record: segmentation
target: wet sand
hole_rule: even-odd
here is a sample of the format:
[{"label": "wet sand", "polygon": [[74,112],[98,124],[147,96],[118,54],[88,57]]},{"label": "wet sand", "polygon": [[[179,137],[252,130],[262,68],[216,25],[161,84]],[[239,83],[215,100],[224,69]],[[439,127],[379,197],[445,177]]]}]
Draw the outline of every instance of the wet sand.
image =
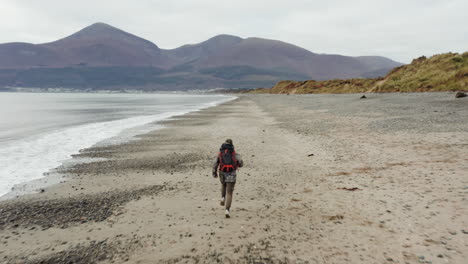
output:
[{"label": "wet sand", "polygon": [[[368,95],[368,99],[359,100],[359,95],[331,95],[303,96],[269,95],[247,96],[231,102],[164,122],[165,128],[140,136],[139,140],[116,146],[84,149],[77,157],[94,157],[107,159],[85,164],[78,164],[61,171],[68,180],[47,188],[43,192],[0,202],[0,263],[220,263],[466,263],[468,254],[468,100],[454,98],[451,93],[427,94],[388,94]],[[235,190],[231,219],[225,219],[219,201],[219,181],[211,177],[211,167],[220,144],[227,138],[232,138],[237,150],[243,157],[246,166],[240,170]]]}]

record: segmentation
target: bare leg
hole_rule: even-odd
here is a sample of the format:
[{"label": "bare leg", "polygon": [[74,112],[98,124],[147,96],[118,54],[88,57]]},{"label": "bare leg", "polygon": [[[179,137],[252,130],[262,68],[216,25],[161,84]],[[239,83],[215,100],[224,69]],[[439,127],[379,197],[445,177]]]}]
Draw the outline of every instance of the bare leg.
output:
[{"label": "bare leg", "polygon": [[226,199],[225,208],[228,210],[230,210],[231,204],[232,202],[233,192],[235,184],[236,183],[226,183]]}]

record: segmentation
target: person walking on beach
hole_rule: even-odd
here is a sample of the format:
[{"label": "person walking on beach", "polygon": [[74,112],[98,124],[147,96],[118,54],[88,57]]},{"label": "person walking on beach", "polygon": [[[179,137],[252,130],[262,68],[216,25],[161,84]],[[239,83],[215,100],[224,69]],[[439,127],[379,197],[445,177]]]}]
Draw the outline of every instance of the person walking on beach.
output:
[{"label": "person walking on beach", "polygon": [[222,198],[221,203],[220,201],[221,206],[225,206],[225,214],[226,218],[230,218],[230,209],[232,201],[234,187],[236,182],[236,172],[238,167],[243,167],[243,161],[241,158],[240,154],[236,153],[231,139],[227,139],[222,145],[219,152],[213,167],[213,177],[216,178],[218,177],[218,170],[221,184],[221,194]]}]

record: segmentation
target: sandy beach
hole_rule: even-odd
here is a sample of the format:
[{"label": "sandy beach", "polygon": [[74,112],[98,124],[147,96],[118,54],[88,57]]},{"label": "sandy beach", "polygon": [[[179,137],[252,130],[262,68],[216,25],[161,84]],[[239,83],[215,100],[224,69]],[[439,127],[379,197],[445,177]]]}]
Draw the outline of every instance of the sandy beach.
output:
[{"label": "sandy beach", "polygon": [[[242,96],[234,101],[162,122],[164,128],[139,136],[137,140],[116,146],[98,147],[82,150],[77,158],[102,158],[93,162],[74,165],[62,169],[63,181],[36,193],[0,202],[0,263],[304,263],[467,263],[468,255],[468,98],[455,99],[452,93],[422,93],[418,94],[368,94],[366,99],[359,99],[360,95],[260,95]],[[237,151],[242,155],[245,165],[238,174],[230,220],[225,218],[220,204],[220,182],[211,176],[211,169],[220,145],[227,138],[232,138]]]}]

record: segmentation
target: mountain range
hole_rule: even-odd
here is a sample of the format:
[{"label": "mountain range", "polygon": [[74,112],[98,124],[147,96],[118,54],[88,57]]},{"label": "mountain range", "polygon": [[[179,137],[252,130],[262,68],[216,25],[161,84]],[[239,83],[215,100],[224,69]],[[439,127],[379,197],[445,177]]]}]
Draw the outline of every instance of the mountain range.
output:
[{"label": "mountain range", "polygon": [[355,57],[314,53],[300,47],[281,41],[258,38],[244,38],[228,35],[219,35],[197,44],[184,45],[174,49],[162,49],[152,42],[103,23],[96,23],[62,39],[53,42],[40,44],[21,43],[17,42],[0,44],[0,87],[65,87],[81,89],[110,89],[135,88],[149,90],[177,90],[227,88],[245,88],[268,87],[280,80],[325,80],[341,78],[363,78],[383,76],[401,63],[379,56],[367,56]]}]

